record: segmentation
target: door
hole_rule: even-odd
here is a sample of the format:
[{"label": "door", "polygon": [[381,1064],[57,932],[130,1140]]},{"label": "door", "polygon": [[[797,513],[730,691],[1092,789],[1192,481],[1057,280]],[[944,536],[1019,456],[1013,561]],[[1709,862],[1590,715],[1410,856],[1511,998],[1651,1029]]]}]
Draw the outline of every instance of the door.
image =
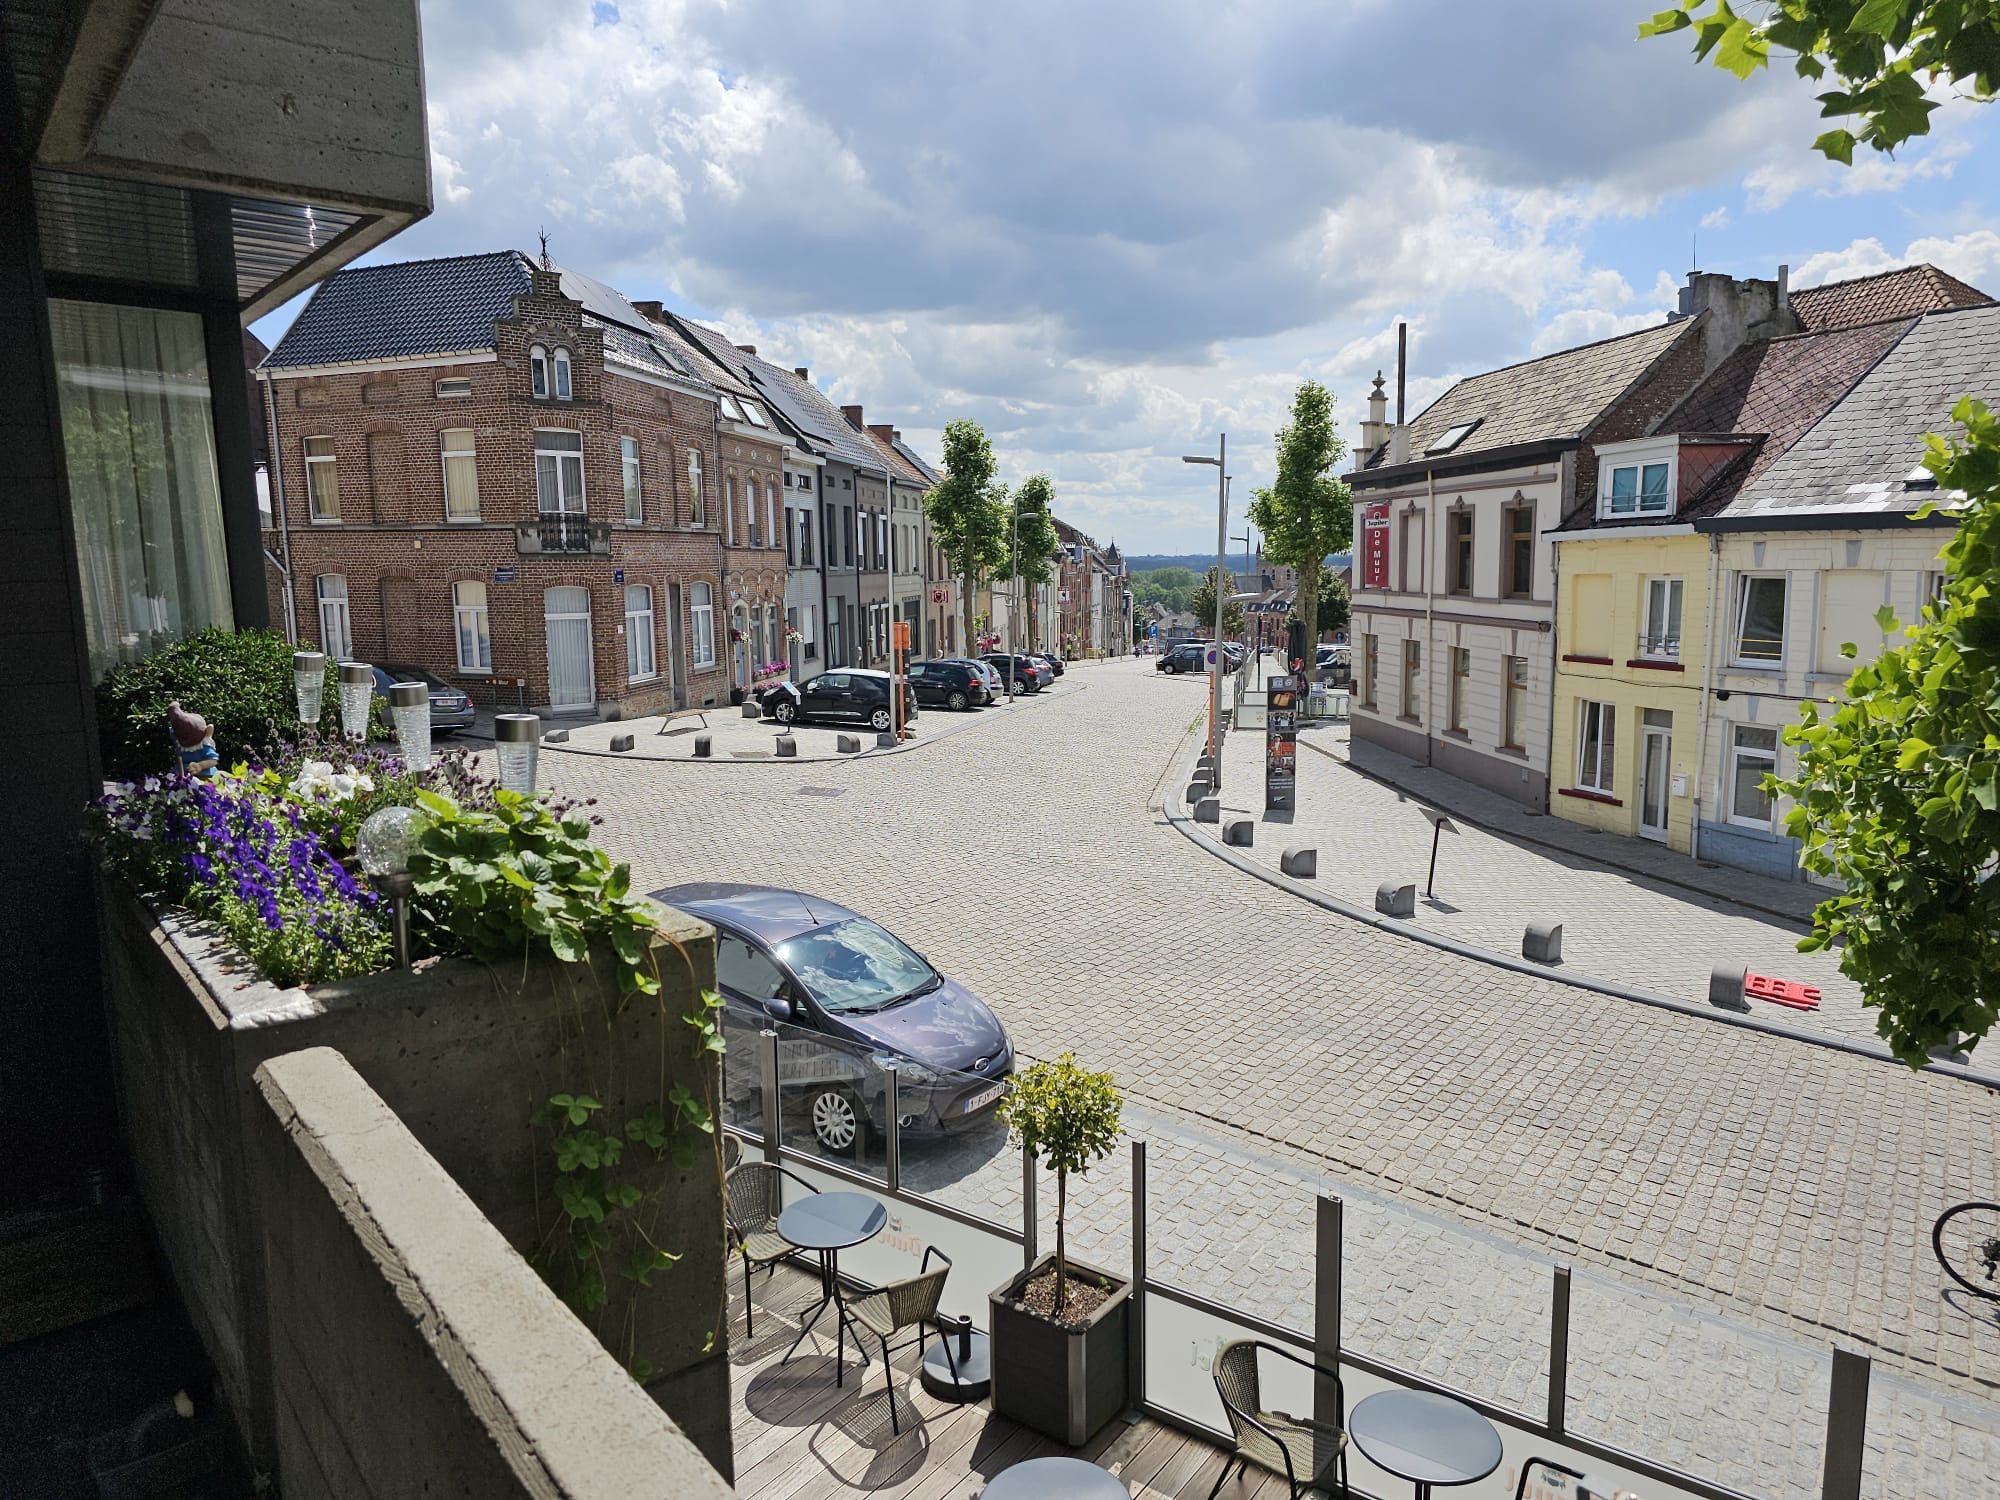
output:
[{"label": "door", "polygon": [[676,708],[685,708],[687,704],[683,598],[680,584],[669,583],[666,590],[666,613],[668,637],[668,669],[670,677],[673,703]]},{"label": "door", "polygon": [[549,677],[549,705],[552,711],[588,709],[594,705],[594,683],[589,590],[582,587],[558,587],[545,590],[545,622]]},{"label": "door", "polygon": [[1650,709],[1643,712],[1640,776],[1640,804],[1639,831],[1641,836],[1663,842],[1667,840],[1668,806],[1671,754],[1671,713]]}]

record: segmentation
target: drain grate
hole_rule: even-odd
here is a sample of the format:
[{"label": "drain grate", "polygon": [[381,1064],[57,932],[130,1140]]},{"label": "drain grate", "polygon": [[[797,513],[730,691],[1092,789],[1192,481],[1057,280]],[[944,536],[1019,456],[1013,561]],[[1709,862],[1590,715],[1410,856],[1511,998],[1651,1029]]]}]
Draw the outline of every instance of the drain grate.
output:
[{"label": "drain grate", "polygon": [[845,793],[846,788],[834,787],[807,786],[800,789],[800,795],[827,797],[836,797]]}]

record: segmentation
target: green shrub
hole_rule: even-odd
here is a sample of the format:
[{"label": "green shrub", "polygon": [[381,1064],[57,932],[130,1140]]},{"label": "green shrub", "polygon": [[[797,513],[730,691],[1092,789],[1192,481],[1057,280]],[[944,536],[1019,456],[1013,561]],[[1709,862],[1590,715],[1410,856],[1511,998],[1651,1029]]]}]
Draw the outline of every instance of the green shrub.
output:
[{"label": "green shrub", "polygon": [[[126,779],[173,770],[176,758],[166,713],[172,701],[209,721],[222,764],[226,767],[297,733],[298,726],[292,670],[293,647],[273,631],[210,628],[138,662],[114,667],[97,687],[96,700],[103,765],[107,775]],[[336,664],[329,658],[320,727],[327,733],[338,733],[338,676]]]}]

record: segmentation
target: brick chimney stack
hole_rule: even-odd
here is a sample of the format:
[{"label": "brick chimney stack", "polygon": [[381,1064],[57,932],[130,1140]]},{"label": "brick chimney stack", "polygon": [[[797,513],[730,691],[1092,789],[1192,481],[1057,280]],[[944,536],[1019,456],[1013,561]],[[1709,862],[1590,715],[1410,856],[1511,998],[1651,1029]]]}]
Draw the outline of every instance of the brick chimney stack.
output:
[{"label": "brick chimney stack", "polygon": [[[899,436],[890,424],[870,424],[867,431],[884,444],[893,444]],[[858,412],[860,408],[854,408]]]},{"label": "brick chimney stack", "polygon": [[1708,314],[1703,334],[1703,376],[1711,372],[1741,346],[1797,332],[1800,324],[1790,305],[1788,268],[1781,268],[1777,279],[1750,278],[1738,280],[1725,273],[1692,271],[1680,293],[1676,319]]},{"label": "brick chimney stack", "polygon": [[753,357],[757,355],[757,347],[753,344],[738,344],[736,346],[739,351],[744,353]]},{"label": "brick chimney stack", "polygon": [[664,323],[667,319],[662,302],[655,300],[635,301],[632,305],[641,313],[652,321]]},{"label": "brick chimney stack", "polygon": [[865,426],[863,407],[859,405],[843,405],[840,409],[843,416],[855,430],[863,430]]},{"label": "brick chimney stack", "polygon": [[797,378],[810,382],[809,368],[805,366],[799,366],[794,368],[794,373]]}]

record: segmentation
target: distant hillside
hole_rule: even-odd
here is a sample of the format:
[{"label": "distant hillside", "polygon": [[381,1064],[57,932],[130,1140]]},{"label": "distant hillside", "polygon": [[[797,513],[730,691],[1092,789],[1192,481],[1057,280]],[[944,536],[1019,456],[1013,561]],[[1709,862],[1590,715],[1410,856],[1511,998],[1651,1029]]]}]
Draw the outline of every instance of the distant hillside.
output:
[{"label": "distant hillside", "polygon": [[[1214,563],[1214,554],[1128,555],[1126,559],[1128,570],[1135,573],[1171,567],[1187,567],[1202,576]],[[1231,571],[1241,571],[1244,566],[1243,554],[1239,546],[1227,554]],[[1352,559],[1346,554],[1336,554],[1328,559],[1328,566],[1335,568],[1348,565]]]}]

